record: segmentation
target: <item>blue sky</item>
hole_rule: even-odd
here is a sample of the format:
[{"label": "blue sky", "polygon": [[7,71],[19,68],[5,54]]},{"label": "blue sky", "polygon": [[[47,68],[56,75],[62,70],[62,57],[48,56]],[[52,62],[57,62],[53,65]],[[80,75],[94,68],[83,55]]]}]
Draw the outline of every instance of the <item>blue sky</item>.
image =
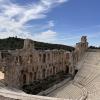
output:
[{"label": "blue sky", "polygon": [[0,0],[0,38],[5,38],[11,36],[17,36],[23,38],[30,38],[34,40],[46,42],[62,44],[71,45],[75,45],[76,42],[80,41],[80,37],[83,35],[87,35],[88,37],[89,44],[92,45],[100,46],[100,4],[100,0]]}]

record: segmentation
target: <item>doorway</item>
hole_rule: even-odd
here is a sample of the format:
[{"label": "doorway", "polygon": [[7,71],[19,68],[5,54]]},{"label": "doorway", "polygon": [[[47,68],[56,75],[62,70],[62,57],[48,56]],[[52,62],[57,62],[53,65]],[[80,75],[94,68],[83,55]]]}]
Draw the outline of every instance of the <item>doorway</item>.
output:
[{"label": "doorway", "polygon": [[69,73],[69,66],[66,66],[66,68],[65,72],[68,73]]}]

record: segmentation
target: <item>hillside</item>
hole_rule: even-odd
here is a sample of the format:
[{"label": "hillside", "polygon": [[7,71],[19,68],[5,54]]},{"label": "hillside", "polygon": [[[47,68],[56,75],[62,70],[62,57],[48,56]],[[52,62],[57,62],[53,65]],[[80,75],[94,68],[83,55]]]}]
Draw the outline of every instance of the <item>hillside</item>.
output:
[{"label": "hillside", "polygon": [[[24,41],[25,40],[20,38],[14,37],[10,37],[5,39],[0,39],[0,50],[12,50],[19,49],[23,48]],[[34,41],[35,49],[39,50],[40,49],[44,50],[51,49],[49,50],[56,49],[63,49],[69,51],[73,51],[74,49],[74,47],[63,45],[57,44],[53,44],[41,42]]]}]

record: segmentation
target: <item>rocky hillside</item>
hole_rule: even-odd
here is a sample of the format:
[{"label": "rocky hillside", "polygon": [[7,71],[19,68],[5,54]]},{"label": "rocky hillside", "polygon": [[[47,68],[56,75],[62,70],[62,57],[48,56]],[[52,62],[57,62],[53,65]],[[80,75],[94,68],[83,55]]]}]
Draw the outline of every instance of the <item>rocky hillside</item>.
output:
[{"label": "rocky hillside", "polygon": [[[20,38],[14,37],[10,37],[5,39],[0,39],[0,50],[12,50],[19,49],[23,48],[24,41],[25,40]],[[51,49],[49,50],[56,49],[62,49],[70,51],[73,51],[74,49],[74,47],[63,45],[57,44],[53,44],[41,42],[33,41],[35,46],[35,49],[38,49],[36,50],[40,49],[44,50]]]}]

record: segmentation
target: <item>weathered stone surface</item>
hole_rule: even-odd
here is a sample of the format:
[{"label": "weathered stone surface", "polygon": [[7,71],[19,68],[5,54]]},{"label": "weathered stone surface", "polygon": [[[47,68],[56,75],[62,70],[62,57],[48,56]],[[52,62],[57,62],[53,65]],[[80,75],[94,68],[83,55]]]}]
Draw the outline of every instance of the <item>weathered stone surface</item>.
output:
[{"label": "weathered stone surface", "polygon": [[[73,75],[74,75],[75,71],[77,68],[76,66],[79,60],[81,59],[85,52],[88,48],[88,43],[85,35],[81,38],[81,42],[77,43],[74,51],[70,52],[65,50],[55,50],[57,49],[51,50],[35,50],[34,48],[34,44],[32,44],[31,40],[27,39],[25,40],[23,49],[13,50],[6,51],[0,52],[0,69],[4,68],[5,77],[4,75],[6,85],[10,87],[12,87],[19,88],[25,84],[29,84],[33,82],[35,80],[43,79],[49,76],[54,75],[59,72],[62,71],[67,72],[65,73],[69,73]],[[4,92],[3,94],[1,93],[0,93],[1,95],[7,94],[8,97],[17,98],[23,100],[63,100],[65,99],[60,99],[45,97],[26,95],[25,94],[23,95],[17,96],[20,94],[8,94]],[[21,97],[25,96],[24,97],[24,98]]]},{"label": "weathered stone surface", "polygon": [[16,99],[8,97],[0,96],[0,100],[19,100],[21,99]]},{"label": "weathered stone surface", "polygon": [[[93,50],[92,49],[90,53],[90,51],[86,52],[86,53],[83,58],[81,62],[80,62],[78,66],[80,66],[79,69],[79,70],[74,79],[71,83],[70,81],[70,84],[67,84],[57,90],[53,91],[50,96],[55,97],[64,98],[74,100],[99,100],[100,98],[100,50],[95,51]],[[86,98],[84,99],[81,98]]]},{"label": "weathered stone surface", "polygon": [[81,38],[81,42],[76,44],[75,51],[73,52],[71,52],[63,50],[36,50],[34,49],[34,45],[31,40],[27,39],[24,41],[24,45],[23,49],[16,50],[3,52],[0,53],[1,56],[0,63],[4,69],[5,75],[5,81],[8,86],[10,86],[14,87],[19,88],[25,84],[28,84],[34,81],[35,80],[43,79],[49,76],[54,75],[59,72],[62,71],[66,72],[67,73],[74,74],[75,68],[77,67],[75,67],[77,63],[87,49],[88,48],[88,44],[87,41],[86,36],[84,36]]}]

